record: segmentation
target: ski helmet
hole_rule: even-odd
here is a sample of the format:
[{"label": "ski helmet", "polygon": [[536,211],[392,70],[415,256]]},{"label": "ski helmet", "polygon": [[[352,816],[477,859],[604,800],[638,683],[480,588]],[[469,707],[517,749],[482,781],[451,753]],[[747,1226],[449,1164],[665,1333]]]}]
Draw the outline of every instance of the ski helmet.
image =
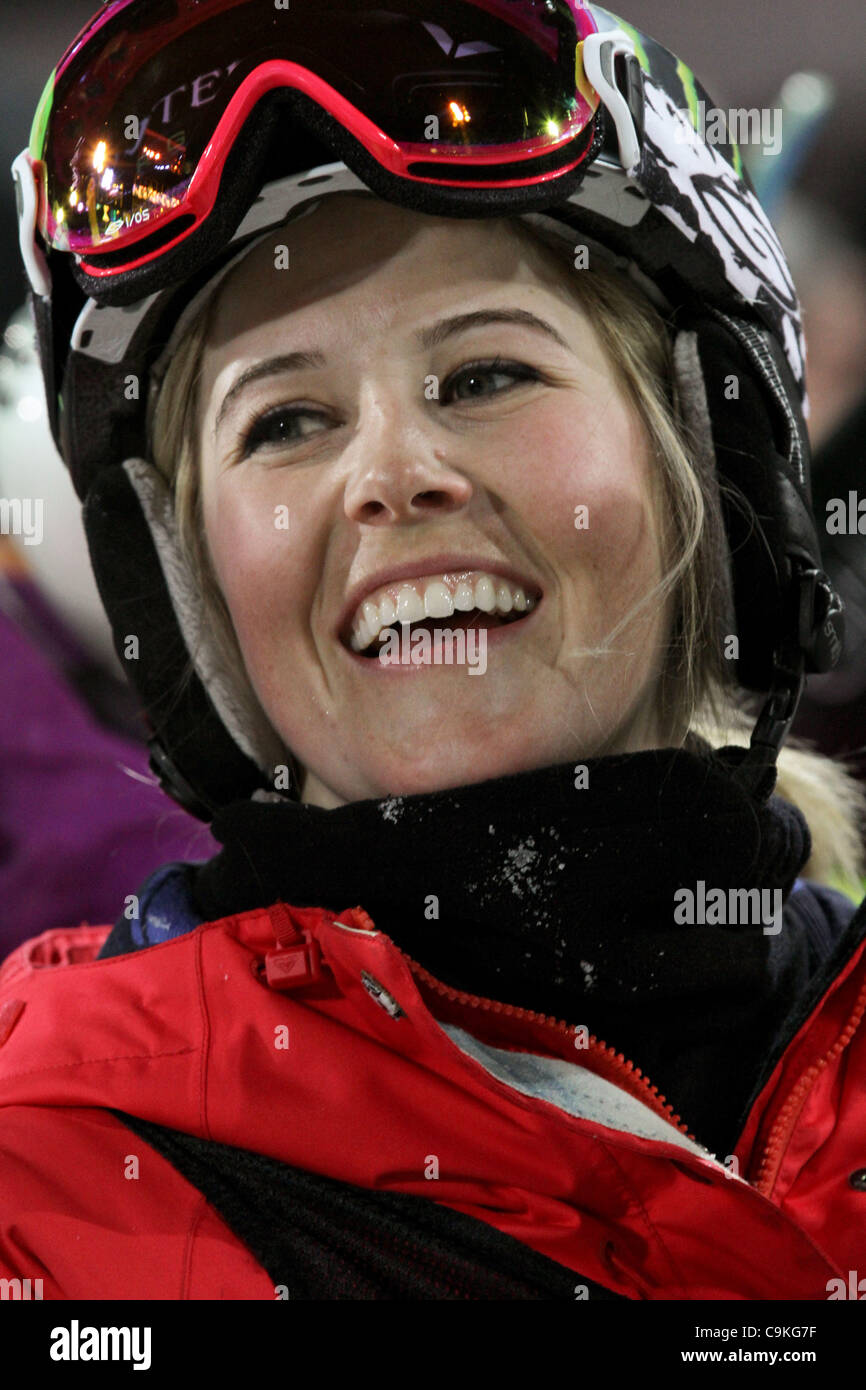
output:
[{"label": "ski helmet", "polygon": [[781,247],[727,131],[711,140],[701,131],[701,113],[715,108],[690,68],[660,44],[602,7],[579,0],[369,0],[203,0],[114,0],[85,25],[50,75],[34,119],[29,147],[14,162],[20,228],[52,431],[82,501],[93,566],[120,653],[128,633],[139,633],[142,658],[126,664],[149,718],[152,764],[169,794],[203,820],[228,801],[273,787],[271,770],[239,712],[237,693],[207,645],[200,598],[178,547],[169,491],[142,449],[149,403],[188,319],[231,266],[270,230],[334,193],[360,189],[415,211],[458,217],[514,216],[592,247],[635,280],[664,311],[673,339],[678,396],[690,427],[723,483],[749,502],[752,517],[721,499],[731,558],[740,684],[767,697],[738,777],[754,791],[788,731],[808,672],[829,670],[841,655],[842,606],[823,569],[811,507],[803,339],[798,300]]}]

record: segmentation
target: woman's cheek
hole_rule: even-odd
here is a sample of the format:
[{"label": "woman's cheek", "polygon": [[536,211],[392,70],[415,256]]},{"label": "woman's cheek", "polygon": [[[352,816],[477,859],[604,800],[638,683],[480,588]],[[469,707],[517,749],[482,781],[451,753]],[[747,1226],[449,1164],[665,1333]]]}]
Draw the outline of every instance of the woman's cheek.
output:
[{"label": "woman's cheek", "polygon": [[303,564],[298,552],[298,526],[292,527],[292,507],[276,499],[274,488],[248,486],[245,479],[227,478],[204,503],[205,529],[216,578],[228,606],[239,642],[246,654],[261,653],[284,638],[293,608],[299,607],[304,597],[300,582]]},{"label": "woman's cheek", "polygon": [[609,414],[609,428],[601,429],[595,411],[551,409],[535,418],[511,439],[509,451],[515,508],[529,523],[530,530],[544,546],[549,560],[567,571],[596,568],[605,573],[608,586],[616,587],[624,566],[652,559],[654,552],[646,471],[646,446],[642,436],[623,409],[614,407]]}]

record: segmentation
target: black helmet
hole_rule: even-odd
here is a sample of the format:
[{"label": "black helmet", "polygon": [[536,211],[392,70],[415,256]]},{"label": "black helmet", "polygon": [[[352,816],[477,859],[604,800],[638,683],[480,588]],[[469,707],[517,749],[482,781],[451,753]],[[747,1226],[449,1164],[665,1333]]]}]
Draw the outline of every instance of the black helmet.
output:
[{"label": "black helmet", "polygon": [[150,722],[152,764],[170,795],[204,820],[227,802],[273,786],[272,768],[239,713],[230,671],[220,670],[203,638],[201,604],[177,544],[171,500],[144,448],[148,405],[188,317],[233,262],[268,230],[331,194],[359,188],[411,209],[453,217],[517,216],[595,249],[638,282],[663,311],[674,337],[678,392],[688,423],[725,484],[748,501],[754,517],[721,499],[731,555],[740,685],[768,695],[738,777],[754,788],[791,726],[806,673],[828,671],[841,655],[842,605],[823,571],[811,507],[802,332],[797,297],[780,244],[756,197],[735,143],[702,135],[700,113],[716,109],[687,66],[661,45],[597,5],[575,0],[401,0],[386,10],[370,0],[332,6],[325,0],[117,0],[100,11],[73,41],[46,84],[27,149],[15,161],[22,253],[27,268],[52,432],[82,501],[94,570],[121,656],[129,633],[139,635],[139,660],[126,663]]}]

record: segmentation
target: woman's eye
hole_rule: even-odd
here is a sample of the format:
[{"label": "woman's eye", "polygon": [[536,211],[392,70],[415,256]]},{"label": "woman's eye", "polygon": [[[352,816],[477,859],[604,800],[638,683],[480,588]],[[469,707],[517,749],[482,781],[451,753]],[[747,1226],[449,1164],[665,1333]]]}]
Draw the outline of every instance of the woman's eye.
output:
[{"label": "woman's eye", "polygon": [[301,442],[316,430],[301,429],[302,422],[322,423],[325,417],[320,413],[308,408],[277,407],[258,418],[244,435],[242,441],[241,456],[246,456],[264,445],[289,445]]},{"label": "woman's eye", "polygon": [[520,381],[536,381],[540,379],[539,375],[534,369],[523,363],[497,361],[468,365],[452,375],[445,384],[440,399],[444,401],[448,399],[473,400],[500,394]]},{"label": "woman's eye", "polygon": [[[302,443],[328,423],[326,416],[312,408],[280,406],[263,413],[242,435],[239,457],[246,457],[265,446],[277,448]],[[445,384],[440,399],[444,401],[457,400],[470,401],[501,394],[522,381],[537,381],[541,379],[539,373],[525,363],[496,361],[468,365],[452,375]]]}]

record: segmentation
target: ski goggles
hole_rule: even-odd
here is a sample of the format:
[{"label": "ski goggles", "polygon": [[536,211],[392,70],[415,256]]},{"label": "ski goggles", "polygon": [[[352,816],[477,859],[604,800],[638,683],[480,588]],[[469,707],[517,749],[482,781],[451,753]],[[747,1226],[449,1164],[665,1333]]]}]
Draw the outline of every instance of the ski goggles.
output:
[{"label": "ski goggles", "polygon": [[227,158],[256,103],[273,91],[302,92],[346,131],[387,174],[436,189],[517,189],[545,183],[579,166],[593,148],[599,96],[583,69],[582,48],[599,27],[583,0],[314,0],[114,0],[95,16],[69,47],[45,87],[34,119],[26,162],[32,176],[35,225],[47,247],[73,253],[89,275],[109,277],[147,264],[200,228],[214,208]]}]

